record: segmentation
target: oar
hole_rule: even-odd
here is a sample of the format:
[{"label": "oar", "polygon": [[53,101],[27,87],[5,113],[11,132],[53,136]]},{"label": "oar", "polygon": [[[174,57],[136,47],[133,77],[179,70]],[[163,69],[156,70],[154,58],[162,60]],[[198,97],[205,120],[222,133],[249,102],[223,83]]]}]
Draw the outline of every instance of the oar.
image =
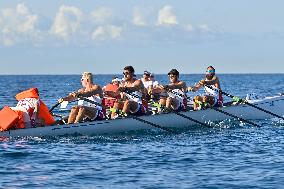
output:
[{"label": "oar", "polygon": [[172,112],[175,114],[189,120],[201,125],[206,127],[210,127],[212,126],[208,124],[204,122],[204,123],[190,117],[180,113],[181,112]]},{"label": "oar", "polygon": [[235,115],[229,113],[218,108],[211,107],[213,108],[210,108],[216,111],[224,114],[239,120],[246,123],[250,124],[257,127],[261,127],[261,126],[257,124],[250,121],[244,119]]},{"label": "oar", "polygon": [[159,125],[145,120],[139,117],[135,116],[128,116],[131,118],[139,121],[143,123],[145,123],[152,126],[160,129],[171,133],[178,134],[177,132],[173,130]]},{"label": "oar", "polygon": [[[61,101],[63,102],[58,102],[53,106],[52,106],[49,111],[51,114],[53,110],[61,104],[62,103],[67,101]],[[69,102],[72,102],[79,101],[77,99],[75,100]],[[66,105],[67,107],[68,102]]]},{"label": "oar", "polygon": [[[159,125],[145,120],[136,116],[130,116],[128,117],[134,119],[143,123],[145,123],[152,126],[171,133],[177,134],[177,132],[175,132],[175,131],[165,127]],[[84,97],[81,97],[79,98],[85,101],[96,105],[100,105],[100,106],[102,105],[98,103],[89,99]]]},{"label": "oar", "polygon": [[49,112],[52,113],[53,110],[61,104],[61,102],[57,102],[55,105],[50,108]]},{"label": "oar", "polygon": [[[243,103],[247,105],[257,109],[266,113],[274,116],[283,120],[284,120],[284,118],[281,116],[269,111],[259,107],[253,104],[248,102],[245,100],[240,98],[227,93],[222,91],[222,89],[220,92],[225,95],[233,99],[234,101]],[[207,85],[204,85],[207,87],[213,90],[214,90],[211,86]]]}]

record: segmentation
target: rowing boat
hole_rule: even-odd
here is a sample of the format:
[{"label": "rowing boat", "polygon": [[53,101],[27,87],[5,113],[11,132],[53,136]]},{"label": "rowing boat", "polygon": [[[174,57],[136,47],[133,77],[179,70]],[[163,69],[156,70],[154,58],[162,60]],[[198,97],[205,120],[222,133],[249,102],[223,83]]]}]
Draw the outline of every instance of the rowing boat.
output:
[{"label": "rowing boat", "polygon": [[[0,133],[0,137],[25,137],[29,136],[33,137],[54,136],[77,135],[85,135],[90,136],[95,135],[114,134],[131,131],[153,129],[154,127],[146,122],[161,125],[165,128],[174,128],[178,129],[185,128],[195,128],[199,126],[195,122],[175,113],[169,113],[167,114],[163,114],[144,116],[139,117],[140,120],[135,119],[135,117],[112,120],[107,120],[65,125],[58,125],[43,127],[23,129],[5,131]],[[236,105],[218,108],[218,109],[248,120],[259,120],[272,118],[273,116],[262,111],[260,111],[250,106],[243,104]],[[181,112],[179,113],[204,123],[213,122],[218,122],[232,118],[229,116],[212,109],[205,109],[207,110],[191,111]],[[256,101],[253,104],[259,107],[279,115],[284,115],[284,96],[275,96],[273,97],[267,97],[261,100]]]}]

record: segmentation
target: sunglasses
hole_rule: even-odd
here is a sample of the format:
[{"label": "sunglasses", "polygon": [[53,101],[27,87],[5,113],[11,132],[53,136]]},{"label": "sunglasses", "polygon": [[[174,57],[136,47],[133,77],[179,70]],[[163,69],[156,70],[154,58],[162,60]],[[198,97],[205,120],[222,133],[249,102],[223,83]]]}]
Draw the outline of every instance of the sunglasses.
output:
[{"label": "sunglasses", "polygon": [[213,70],[207,70],[206,73],[208,74],[212,74],[216,72]]},{"label": "sunglasses", "polygon": [[123,72],[123,75],[129,75],[131,73],[129,72]]}]

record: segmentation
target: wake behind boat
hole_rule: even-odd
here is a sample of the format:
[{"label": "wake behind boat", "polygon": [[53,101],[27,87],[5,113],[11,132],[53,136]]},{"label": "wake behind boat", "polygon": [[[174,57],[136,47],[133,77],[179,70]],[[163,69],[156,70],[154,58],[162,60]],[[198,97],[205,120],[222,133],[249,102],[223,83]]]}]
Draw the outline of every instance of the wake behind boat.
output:
[{"label": "wake behind boat", "polygon": [[[191,118],[202,123],[217,122],[233,118],[230,116],[219,112],[212,108],[210,109],[195,111],[184,111],[177,113],[160,114],[158,115],[141,116],[139,120],[135,119],[137,117],[111,120],[107,120],[81,123],[64,125],[56,125],[44,127],[21,129],[5,131],[0,133],[0,137],[25,137],[29,136],[34,137],[56,136],[73,135],[85,135],[90,136],[108,134],[115,134],[130,131],[146,130],[156,128],[146,122],[148,122],[162,126],[165,128],[179,129],[186,128],[192,128],[201,127],[196,122],[188,119]],[[239,104],[226,107],[226,106],[218,108],[218,109],[246,120],[260,120],[272,118],[275,116],[266,113],[246,104]],[[266,110],[274,114],[280,115],[284,115],[284,96],[275,96],[273,97],[268,97],[253,103],[253,105]],[[145,122],[141,121],[141,120],[145,120]]]}]

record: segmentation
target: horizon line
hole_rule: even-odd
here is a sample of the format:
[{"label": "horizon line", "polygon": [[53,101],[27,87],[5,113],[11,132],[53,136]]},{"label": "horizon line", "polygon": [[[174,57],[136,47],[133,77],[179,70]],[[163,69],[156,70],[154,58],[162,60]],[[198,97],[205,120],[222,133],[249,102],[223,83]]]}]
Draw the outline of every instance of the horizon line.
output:
[{"label": "horizon line", "polygon": [[[62,73],[58,74],[48,74],[44,73],[38,74],[12,74],[8,73],[10,74],[0,74],[0,76],[42,76],[53,76],[76,75],[82,75],[78,73],[72,73],[60,74]],[[272,74],[284,74],[284,71],[283,73],[271,72],[267,72],[259,73],[261,72],[253,73],[227,73],[221,72],[216,74],[229,75],[243,75],[252,74],[256,75],[267,74],[267,75]],[[123,75],[120,73],[93,73],[93,75]],[[206,74],[204,73],[180,73],[180,75],[188,75],[192,74],[195,75]],[[165,75],[168,73],[153,73],[156,75]],[[143,75],[143,73],[136,73],[136,75]]]}]

